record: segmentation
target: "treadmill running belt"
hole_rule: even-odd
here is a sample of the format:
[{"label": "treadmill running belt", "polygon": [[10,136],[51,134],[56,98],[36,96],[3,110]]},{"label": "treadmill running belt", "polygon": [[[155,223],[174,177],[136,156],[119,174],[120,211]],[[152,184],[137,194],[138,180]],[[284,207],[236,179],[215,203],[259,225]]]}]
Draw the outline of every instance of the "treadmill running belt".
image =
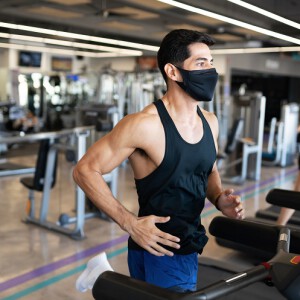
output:
[{"label": "treadmill running belt", "polygon": [[[255,300],[253,299],[260,300],[285,300],[286,298],[280,294],[276,288],[268,286],[262,282],[257,282],[233,293],[226,296],[221,297],[220,299],[225,300]],[[199,263],[198,280],[198,289],[202,288],[222,279],[226,279],[234,274],[232,272],[212,266],[202,265],[204,264]]]}]

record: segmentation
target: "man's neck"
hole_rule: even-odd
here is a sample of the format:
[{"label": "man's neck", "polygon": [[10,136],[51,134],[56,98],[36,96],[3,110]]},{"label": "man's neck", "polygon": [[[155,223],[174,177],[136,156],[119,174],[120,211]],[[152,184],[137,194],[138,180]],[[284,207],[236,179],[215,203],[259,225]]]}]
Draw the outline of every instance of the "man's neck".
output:
[{"label": "man's neck", "polygon": [[185,122],[189,119],[189,123],[192,123],[198,121],[198,117],[197,110],[198,102],[189,96],[179,87],[180,90],[176,89],[172,89],[167,91],[165,95],[162,98],[162,99],[167,110],[174,120]]}]

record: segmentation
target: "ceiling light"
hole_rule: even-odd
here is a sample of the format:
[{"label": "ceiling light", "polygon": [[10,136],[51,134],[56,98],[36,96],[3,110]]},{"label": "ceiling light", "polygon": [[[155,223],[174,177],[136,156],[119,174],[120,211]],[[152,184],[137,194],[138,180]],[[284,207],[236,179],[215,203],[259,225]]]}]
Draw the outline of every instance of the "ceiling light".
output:
[{"label": "ceiling light", "polygon": [[[126,56],[130,56],[129,54],[125,54],[113,52],[109,52],[103,53],[96,52],[80,51],[67,49],[55,48],[51,48],[43,46],[38,46],[10,43],[0,43],[0,48],[5,48],[19,50],[37,51],[45,53],[57,54],[61,55],[80,56],[99,58],[118,57]],[[295,46],[293,47],[279,47],[257,48],[244,48],[222,49],[212,49],[211,52],[213,55],[236,54],[273,53],[278,52],[276,53],[283,52],[296,52],[300,51],[300,46]],[[10,34],[0,33],[0,37],[4,37],[6,38],[10,36]],[[131,56],[137,56],[135,54]]]},{"label": "ceiling light", "polygon": [[63,40],[52,39],[39,37],[29,36],[25,36],[21,35],[4,33],[0,33],[0,37],[9,39],[14,40],[19,40],[23,41],[40,43],[45,44],[58,45],[67,47],[80,48],[93,50],[100,51],[104,51],[118,53],[127,54],[131,56],[140,56],[143,54],[142,51],[127,49],[111,47],[82,43],[74,42]]},{"label": "ceiling light", "polygon": [[158,49],[158,47],[144,44],[130,42],[99,37],[67,32],[55,30],[29,26],[14,24],[10,23],[0,22],[0,27],[24,31],[34,32],[44,34],[55,36],[59,36],[68,38],[72,38],[82,40],[108,44],[115,45],[123,47],[127,47],[142,50],[154,51],[155,53]]},{"label": "ceiling light", "polygon": [[215,13],[202,9],[198,8],[172,0],[156,0],[176,7],[177,7],[188,11],[209,17],[241,27],[270,36],[286,41],[300,45],[300,39],[295,38],[282,34],[266,29],[244,22],[231,18]]},{"label": "ceiling light", "polygon": [[[4,48],[20,50],[37,51],[45,53],[57,54],[62,55],[79,56],[92,57],[99,58],[114,57],[131,56],[127,54],[125,54],[112,52],[108,52],[104,53],[96,52],[80,51],[68,49],[54,48],[52,48],[40,46],[27,45],[11,43],[0,43],[0,48]],[[137,55],[132,55],[135,56]]]},{"label": "ceiling light", "polygon": [[223,49],[212,49],[211,52],[213,55],[230,54],[241,54],[260,53],[270,53],[289,52],[295,52],[300,51],[300,47],[299,46],[295,46],[293,47],[276,47],[256,48],[243,48]]},{"label": "ceiling light", "polygon": [[300,29],[300,24],[282,17],[265,10],[241,0],[227,0],[233,3],[241,6],[248,9],[260,14],[265,15],[263,16],[268,17],[275,20],[283,23],[290,26]]}]

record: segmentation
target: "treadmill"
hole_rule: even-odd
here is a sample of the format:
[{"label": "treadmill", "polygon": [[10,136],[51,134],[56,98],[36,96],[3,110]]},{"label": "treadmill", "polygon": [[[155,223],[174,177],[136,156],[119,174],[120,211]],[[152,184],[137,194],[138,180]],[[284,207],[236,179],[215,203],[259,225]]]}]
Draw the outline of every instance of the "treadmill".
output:
[{"label": "treadmill", "polygon": [[[216,217],[212,222],[209,229],[210,233],[216,237],[234,242],[243,246],[257,248],[272,255],[268,261],[264,261],[248,270],[237,273],[227,271],[216,266],[211,267],[199,265],[199,281],[198,290],[194,292],[180,293],[158,287],[136,279],[131,278],[125,275],[110,271],[106,271],[99,276],[94,285],[92,291],[95,300],[131,300],[135,299],[150,300],[206,300],[221,299],[226,300],[241,299],[245,300],[262,299],[281,300],[285,299],[292,300],[300,299],[300,255],[294,253],[300,253],[300,231],[293,231],[284,226],[272,226],[267,224],[244,220],[237,220],[224,217]],[[270,201],[280,204],[286,190],[273,190],[268,195]],[[288,198],[290,201],[284,201],[285,206],[300,209],[300,201],[292,201],[297,198]]]}]

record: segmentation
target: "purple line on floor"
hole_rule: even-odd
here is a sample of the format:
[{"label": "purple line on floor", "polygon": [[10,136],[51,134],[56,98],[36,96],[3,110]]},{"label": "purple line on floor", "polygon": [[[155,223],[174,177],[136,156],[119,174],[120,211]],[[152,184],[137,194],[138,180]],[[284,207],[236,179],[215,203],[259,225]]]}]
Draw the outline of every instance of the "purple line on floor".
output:
[{"label": "purple line on floor", "polygon": [[104,251],[109,248],[115,246],[124,242],[129,238],[127,234],[115,239],[98,245],[88,249],[84,250],[62,259],[57,261],[35,269],[31,271],[15,277],[1,283],[0,284],[0,291],[3,291],[21,284],[25,282],[53,271],[75,262]]}]

